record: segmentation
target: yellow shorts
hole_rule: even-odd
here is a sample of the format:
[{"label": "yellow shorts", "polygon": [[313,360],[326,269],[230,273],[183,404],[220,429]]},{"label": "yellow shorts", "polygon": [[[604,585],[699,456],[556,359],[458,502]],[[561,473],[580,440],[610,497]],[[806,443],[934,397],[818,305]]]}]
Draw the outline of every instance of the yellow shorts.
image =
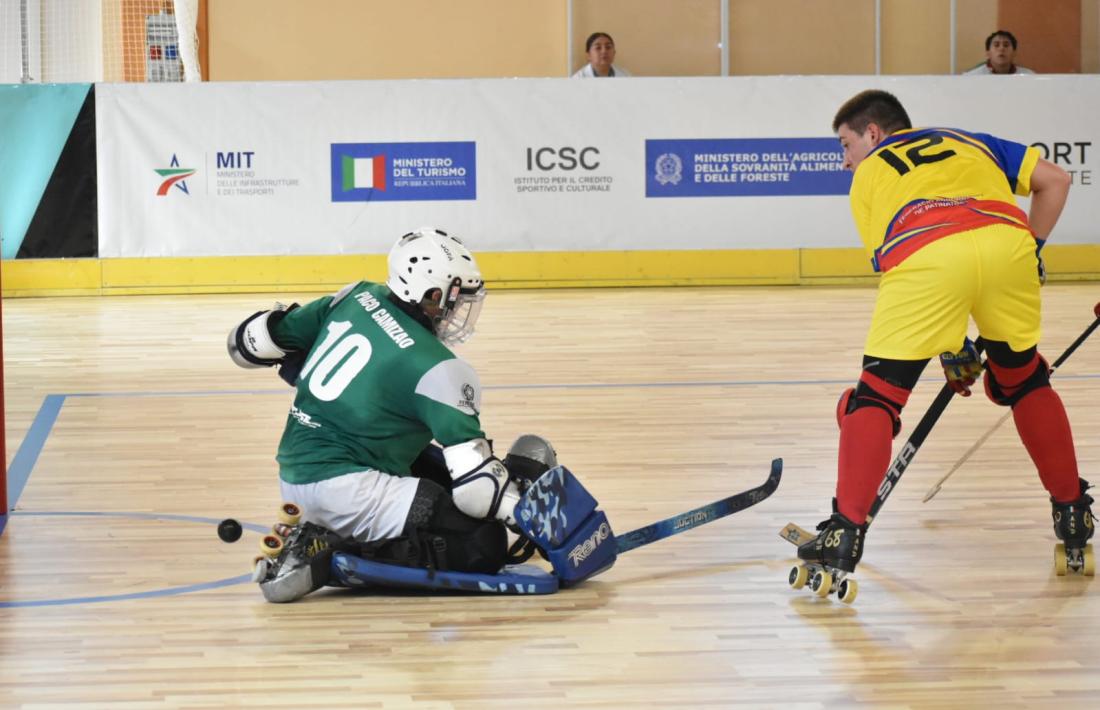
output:
[{"label": "yellow shorts", "polygon": [[1040,291],[1034,240],[1027,232],[1015,227],[994,225],[945,237],[922,248],[882,276],[864,353],[870,356],[903,360],[916,360],[934,357],[944,352],[960,350],[968,330],[968,317],[972,315],[980,334],[989,340],[1006,341],[1014,351],[1022,351],[1037,344],[1040,337]]}]

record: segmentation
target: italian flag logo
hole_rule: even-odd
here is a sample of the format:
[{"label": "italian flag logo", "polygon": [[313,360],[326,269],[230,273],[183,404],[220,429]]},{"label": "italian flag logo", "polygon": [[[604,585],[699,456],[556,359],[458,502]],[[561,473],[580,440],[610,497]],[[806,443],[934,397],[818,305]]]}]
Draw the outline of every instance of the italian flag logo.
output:
[{"label": "italian flag logo", "polygon": [[380,155],[365,157],[355,157],[344,155],[342,159],[341,169],[342,175],[342,191],[367,188],[385,191],[386,187],[385,155]]}]

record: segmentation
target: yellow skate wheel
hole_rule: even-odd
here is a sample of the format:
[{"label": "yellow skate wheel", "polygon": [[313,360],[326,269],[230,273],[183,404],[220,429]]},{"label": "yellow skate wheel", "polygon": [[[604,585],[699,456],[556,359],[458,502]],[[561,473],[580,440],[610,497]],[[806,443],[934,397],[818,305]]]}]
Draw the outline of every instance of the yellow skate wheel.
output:
[{"label": "yellow skate wheel", "polygon": [[1054,550],[1054,563],[1055,571],[1057,576],[1064,576],[1067,574],[1068,562],[1064,543],[1056,543]]},{"label": "yellow skate wheel", "polygon": [[302,512],[300,507],[294,503],[284,502],[280,508],[279,513],[279,522],[292,526],[297,525],[300,520]]},{"label": "yellow skate wheel", "polygon": [[811,583],[811,589],[814,594],[822,598],[827,597],[831,591],[833,579],[829,572],[823,570],[815,573]]},{"label": "yellow skate wheel", "polygon": [[272,528],[272,532],[282,538],[287,538],[293,530],[293,527],[287,524],[279,522],[281,523],[275,523]]},{"label": "yellow skate wheel", "polygon": [[852,579],[846,579],[841,581],[838,587],[838,597],[843,603],[850,604],[854,602],[858,594],[858,584],[856,580]]},{"label": "yellow skate wheel", "polygon": [[268,557],[277,557],[282,550],[284,545],[283,539],[277,535],[273,534],[268,534],[263,537],[260,542],[260,548],[262,553]]},{"label": "yellow skate wheel", "polygon": [[791,568],[789,575],[789,584],[792,589],[801,589],[806,585],[809,577],[809,570],[803,565],[798,565]]},{"label": "yellow skate wheel", "polygon": [[1083,563],[1082,573],[1086,576],[1091,577],[1095,576],[1096,563],[1092,545],[1086,545],[1082,551]]}]

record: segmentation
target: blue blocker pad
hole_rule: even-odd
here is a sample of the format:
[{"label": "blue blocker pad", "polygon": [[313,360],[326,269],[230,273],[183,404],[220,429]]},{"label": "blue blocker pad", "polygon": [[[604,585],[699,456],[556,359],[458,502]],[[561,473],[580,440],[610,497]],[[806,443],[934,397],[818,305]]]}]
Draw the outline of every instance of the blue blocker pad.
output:
[{"label": "blue blocker pad", "polygon": [[610,568],[615,562],[617,551],[615,538],[605,514],[597,509],[598,503],[569,470],[562,466],[557,466],[544,473],[525,493],[515,508],[514,515],[518,526],[546,555],[563,586],[571,586]]},{"label": "blue blocker pad", "polygon": [[335,582],[340,585],[353,588],[375,587],[379,586],[438,591],[459,591],[509,595],[538,594],[551,594],[557,592],[559,587],[558,578],[533,565],[517,565],[505,567],[503,571],[495,575],[437,570],[431,571],[425,568],[405,567],[368,560],[344,553],[335,553],[332,558],[331,569]]}]

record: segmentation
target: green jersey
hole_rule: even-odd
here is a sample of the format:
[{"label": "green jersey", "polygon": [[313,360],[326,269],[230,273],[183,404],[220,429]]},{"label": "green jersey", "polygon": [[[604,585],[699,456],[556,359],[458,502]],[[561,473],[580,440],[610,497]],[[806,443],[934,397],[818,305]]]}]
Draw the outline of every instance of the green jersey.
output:
[{"label": "green jersey", "polygon": [[363,281],[291,311],[272,328],[272,336],[283,348],[309,351],[296,386],[297,390],[277,453],[281,479],[293,484],[309,483],[371,468],[394,475],[409,475],[411,463],[433,438],[445,447],[484,437],[479,420],[481,387],[475,371],[440,342],[431,331],[391,302],[387,286]]}]

